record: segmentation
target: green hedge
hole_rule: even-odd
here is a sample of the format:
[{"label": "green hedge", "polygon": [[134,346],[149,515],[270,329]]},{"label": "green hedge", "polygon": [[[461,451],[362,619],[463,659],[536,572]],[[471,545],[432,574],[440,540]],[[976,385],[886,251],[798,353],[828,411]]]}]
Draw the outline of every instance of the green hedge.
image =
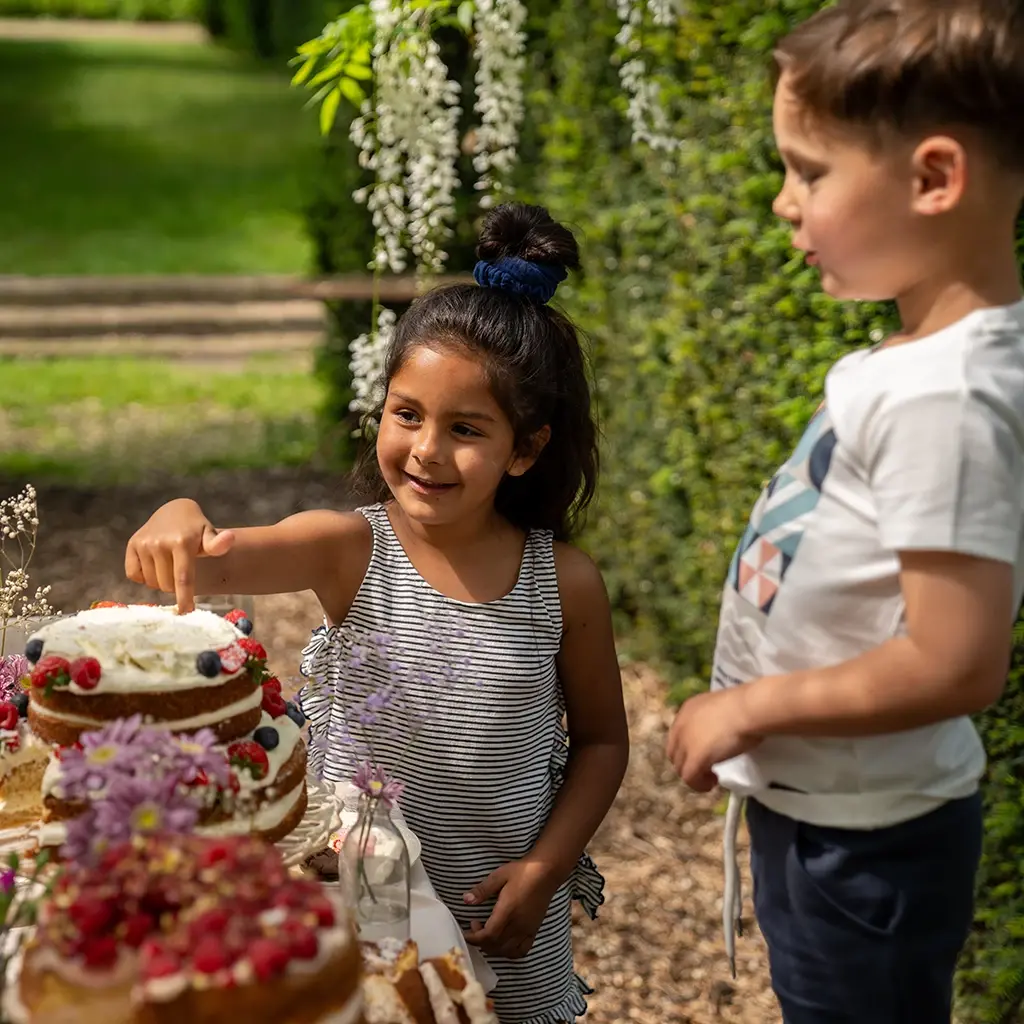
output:
[{"label": "green hedge", "polygon": [[[677,35],[654,42],[680,86],[672,100],[682,151],[671,159],[632,150],[623,114],[625,103],[611,59],[618,22],[606,0],[551,0],[530,7],[534,20],[529,109],[535,114],[524,135],[520,194],[547,204],[554,216],[578,227],[584,243],[584,273],[559,294],[592,341],[603,433],[601,489],[585,540],[605,573],[628,654],[660,664],[681,696],[707,683],[721,589],[729,559],[761,486],[791,450],[822,396],[823,375],[838,357],[894,323],[891,307],[836,304],[821,293],[817,274],[792,255],[788,231],[770,211],[782,174],[772,143],[767,63],[773,40],[819,7],[818,0],[690,0]],[[1024,742],[1024,652],[1022,644],[1004,703],[979,721],[994,763],[986,792],[989,824],[975,935],[962,972],[962,1006],[969,1024],[1000,1020],[1001,994],[1024,968],[1024,896],[1020,850],[1024,848],[1024,793],[1018,779]],[[342,196],[332,214],[336,238],[351,240],[354,211]],[[347,370],[336,349],[331,365],[339,406],[347,395]],[[330,180],[354,181],[352,170],[339,168]]]},{"label": "green hedge", "polygon": [[114,19],[140,21],[188,21],[198,18],[201,0],[0,0],[0,17],[45,17],[99,19]]},{"label": "green hedge", "polygon": [[200,18],[212,35],[237,48],[263,58],[290,58],[299,44],[318,34],[326,22],[348,6],[343,0],[200,0]]}]

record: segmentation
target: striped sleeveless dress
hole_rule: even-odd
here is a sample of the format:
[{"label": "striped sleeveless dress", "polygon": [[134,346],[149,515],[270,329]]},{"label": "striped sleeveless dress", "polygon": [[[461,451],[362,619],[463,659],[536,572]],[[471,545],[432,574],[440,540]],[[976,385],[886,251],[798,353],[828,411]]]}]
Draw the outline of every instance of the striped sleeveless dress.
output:
[{"label": "striped sleeveless dress", "polygon": [[[302,672],[316,681],[305,686],[299,698],[311,729],[310,768],[331,783],[352,777],[352,746],[336,738],[350,735],[345,716],[345,690],[355,673],[375,671],[370,663],[351,657],[352,636],[388,634],[393,644],[388,657],[401,660],[410,706],[425,709],[411,743],[409,722],[383,712],[371,728],[376,760],[406,784],[400,801],[404,817],[422,842],[422,861],[433,886],[462,928],[487,919],[494,903],[467,908],[462,895],[502,865],[529,854],[548,819],[567,762],[568,742],[563,722],[564,702],[555,661],[561,642],[562,620],[551,533],[533,530],[528,537],[518,580],[509,595],[489,603],[468,603],[440,595],[414,568],[391,526],[384,505],[360,509],[372,528],[373,546],[369,566],[350,611],[341,625],[318,628],[303,653]],[[574,974],[571,934],[571,900],[578,899],[592,918],[603,901],[603,879],[586,854],[553,899],[530,953],[523,959],[487,958],[500,979],[492,995],[501,1024],[563,1024],[586,1012],[587,985]]]}]

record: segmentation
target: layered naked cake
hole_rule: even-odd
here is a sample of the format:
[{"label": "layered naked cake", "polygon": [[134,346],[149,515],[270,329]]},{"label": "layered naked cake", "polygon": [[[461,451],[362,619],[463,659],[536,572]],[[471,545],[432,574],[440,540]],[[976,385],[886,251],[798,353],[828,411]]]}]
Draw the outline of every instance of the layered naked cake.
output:
[{"label": "layered naked cake", "polygon": [[27,715],[32,733],[53,749],[39,783],[44,824],[40,831],[41,846],[60,846],[65,837],[64,823],[82,812],[83,806],[67,797],[62,787],[62,753],[78,745],[82,736],[117,721],[140,716],[146,725],[184,737],[208,729],[214,733],[232,769],[227,786],[202,777],[182,780],[202,791],[198,832],[208,835],[258,834],[273,842],[290,833],[306,812],[306,750],[301,734],[302,712],[282,698],[280,682],[266,675],[266,651],[226,618],[202,610],[179,616],[167,607],[116,606],[96,608],[53,622],[31,637],[25,652],[32,664]]},{"label": "layered naked cake", "polygon": [[243,647],[255,645],[223,617],[203,610],[179,616],[167,607],[129,606],[96,608],[54,621],[31,637],[25,651],[33,667],[29,723],[43,741],[62,746],[73,745],[84,731],[100,728],[112,720],[141,714],[146,721],[180,733],[211,727],[223,742],[243,738],[259,724],[262,695],[250,654]]},{"label": "layered naked cake", "polygon": [[7,1000],[7,1009],[18,1024],[217,1024],[238,1019],[250,1024],[362,1024],[361,953],[349,921],[318,883],[290,877],[275,849],[250,837],[215,839],[164,835],[138,839],[109,851],[97,867],[70,866],[41,910],[39,927],[26,948],[16,989]]}]

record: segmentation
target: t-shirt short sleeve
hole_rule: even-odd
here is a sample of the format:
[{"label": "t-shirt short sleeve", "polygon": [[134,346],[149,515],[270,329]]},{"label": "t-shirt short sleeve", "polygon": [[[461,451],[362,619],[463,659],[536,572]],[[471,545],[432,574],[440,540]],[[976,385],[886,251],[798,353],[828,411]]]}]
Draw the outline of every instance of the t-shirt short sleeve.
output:
[{"label": "t-shirt short sleeve", "polygon": [[1024,427],[1013,410],[996,397],[976,390],[951,388],[905,396],[889,396],[868,422],[865,439],[869,482],[877,513],[879,535],[883,546],[891,550],[930,550],[956,552],[1016,564],[1019,554],[1024,513]]}]

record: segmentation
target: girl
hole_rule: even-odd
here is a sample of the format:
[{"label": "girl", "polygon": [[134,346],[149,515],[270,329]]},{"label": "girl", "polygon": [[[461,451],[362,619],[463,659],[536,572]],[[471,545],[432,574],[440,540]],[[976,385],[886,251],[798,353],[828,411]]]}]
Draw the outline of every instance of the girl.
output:
[{"label": "girl", "polygon": [[[432,707],[409,750],[396,730],[373,735],[376,760],[388,769],[402,759],[403,815],[422,841],[422,860],[434,887],[500,977],[493,996],[501,1024],[562,1024],[585,1012],[585,984],[573,974],[570,901],[578,897],[594,917],[604,884],[584,850],[617,793],[628,759],[627,729],[607,596],[599,573],[587,557],[566,543],[594,491],[597,466],[596,439],[583,354],[572,322],[546,304],[579,257],[573,235],[539,208],[513,204],[493,210],[482,229],[475,278],[479,284],[439,288],[418,299],[400,321],[386,356],[376,444],[356,476],[375,502],[355,512],[309,511],[268,527],[218,531],[191,499],[170,501],[131,538],[125,559],[128,578],[176,595],[179,610],[189,610],[197,593],[276,593],[312,589],[328,620],[305,652],[304,671],[325,679],[340,697],[351,674],[373,670],[351,654],[354,637],[388,635],[411,701]],[[320,749],[312,754],[313,767],[331,782],[349,778],[354,768],[347,748],[322,741],[346,730],[344,702],[306,690],[303,702]]]}]

